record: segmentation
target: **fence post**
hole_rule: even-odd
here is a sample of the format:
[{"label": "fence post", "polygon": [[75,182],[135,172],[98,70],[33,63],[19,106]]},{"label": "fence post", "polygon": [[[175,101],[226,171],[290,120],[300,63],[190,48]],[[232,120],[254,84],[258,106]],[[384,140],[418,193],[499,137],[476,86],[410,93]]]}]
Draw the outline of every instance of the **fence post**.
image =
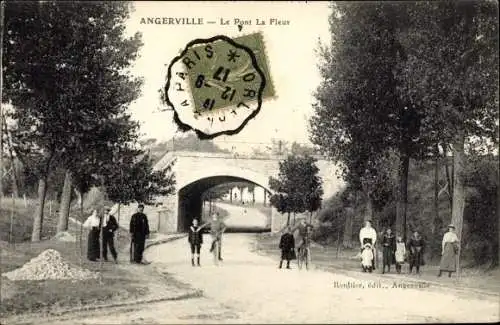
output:
[{"label": "fence post", "polygon": [[102,277],[103,257],[103,250],[104,244],[103,240],[104,238],[103,234],[104,234],[102,222],[103,222],[104,209],[102,208],[100,212],[100,218],[101,220],[99,224],[99,234],[100,240],[99,238],[100,245],[99,243],[100,252],[99,257],[100,255],[99,264],[99,283],[102,284]]},{"label": "fence post", "polygon": [[339,227],[337,239],[337,244],[336,257],[338,260],[339,256],[341,244],[340,241],[341,232],[340,227]]},{"label": "fence post", "polygon": [[157,223],[157,230],[158,234],[160,232],[161,218],[161,210],[158,210],[157,212],[158,216]]},{"label": "fence post", "polygon": [[10,227],[9,238],[9,242],[13,245],[14,245],[13,230],[14,217],[15,209],[15,202],[14,195],[12,192],[12,204],[10,220]]}]

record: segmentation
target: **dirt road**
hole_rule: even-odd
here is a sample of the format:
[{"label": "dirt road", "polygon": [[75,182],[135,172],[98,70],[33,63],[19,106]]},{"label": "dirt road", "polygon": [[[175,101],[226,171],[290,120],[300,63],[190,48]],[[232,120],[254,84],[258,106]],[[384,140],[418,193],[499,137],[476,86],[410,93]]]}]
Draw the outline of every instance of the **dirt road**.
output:
[{"label": "dirt road", "polygon": [[[448,322],[499,322],[499,297],[460,297],[447,289],[427,286],[412,287],[412,283],[398,282],[388,279],[377,282],[364,280],[362,273],[358,278],[317,270],[298,270],[294,262],[291,270],[278,269],[276,260],[259,254],[254,250],[255,234],[226,234],[223,240],[223,262],[216,267],[209,252],[210,237],[205,234],[202,250],[202,267],[192,267],[190,263],[190,252],[185,238],[161,245],[151,247],[145,254],[146,259],[154,263],[149,266],[203,291],[203,297],[176,301],[163,302],[89,314],[61,322],[50,322],[54,324],[61,324],[176,323],[405,323]],[[244,214],[231,207],[230,216],[225,222],[237,224],[262,224],[263,216],[253,209]]]},{"label": "dirt road", "polygon": [[248,234],[226,234],[223,245],[223,262],[216,267],[208,254],[208,236],[202,250],[202,267],[190,266],[188,246],[185,239],[150,248],[145,255],[147,259],[154,262],[156,267],[164,270],[178,279],[204,291],[204,297],[159,303],[146,306],[139,306],[139,310],[124,309],[109,313],[104,311],[97,315],[72,320],[68,323],[90,324],[117,323],[240,323],[372,323],[419,322],[493,322],[499,320],[499,300],[492,298],[477,299],[458,297],[437,288],[400,288],[410,283],[398,282],[399,288],[393,288],[394,282],[375,283],[317,270],[297,270],[295,263],[292,270],[278,269],[275,260],[252,252],[254,235]]},{"label": "dirt road", "polygon": [[248,228],[265,228],[267,225],[267,216],[256,209],[253,209],[250,205],[248,208],[225,203],[217,202],[215,205],[222,209],[226,210],[229,214],[225,222],[228,227],[232,227],[241,229]]}]

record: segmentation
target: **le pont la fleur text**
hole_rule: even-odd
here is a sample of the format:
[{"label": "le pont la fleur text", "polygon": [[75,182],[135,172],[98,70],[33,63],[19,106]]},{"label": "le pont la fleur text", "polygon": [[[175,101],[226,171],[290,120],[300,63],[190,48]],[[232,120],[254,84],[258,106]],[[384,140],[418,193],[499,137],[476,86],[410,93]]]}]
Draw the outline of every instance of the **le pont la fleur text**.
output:
[{"label": "le pont la fleur text", "polygon": [[290,21],[289,20],[274,18],[265,19],[261,18],[253,19],[243,19],[239,18],[229,19],[220,18],[220,25],[228,25],[232,24],[237,25],[255,25],[260,26],[264,25],[279,26],[283,26],[290,25]]}]

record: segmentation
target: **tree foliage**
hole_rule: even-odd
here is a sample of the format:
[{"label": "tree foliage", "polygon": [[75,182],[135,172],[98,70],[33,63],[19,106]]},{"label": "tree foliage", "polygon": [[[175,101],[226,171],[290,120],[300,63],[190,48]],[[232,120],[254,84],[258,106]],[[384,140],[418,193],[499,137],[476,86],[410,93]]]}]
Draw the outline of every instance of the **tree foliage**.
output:
[{"label": "tree foliage", "polygon": [[118,151],[114,163],[106,166],[106,170],[102,176],[102,183],[105,188],[109,199],[114,202],[125,204],[133,202],[148,204],[153,204],[156,197],[169,195],[175,193],[175,176],[172,172],[173,163],[161,170],[153,170],[153,162],[148,154],[142,155],[140,150],[129,148],[123,148]]},{"label": "tree foliage", "polygon": [[463,145],[473,137],[487,139],[481,143],[498,143],[498,24],[498,5],[492,2],[441,1],[437,2],[424,2],[334,3],[330,20],[332,39],[330,46],[320,49],[322,82],[316,94],[315,114],[311,120],[311,140],[333,159],[343,163],[345,179],[365,191],[373,199],[373,188],[367,180],[381,178],[379,167],[386,152],[394,151],[399,157],[398,176],[398,193],[394,196],[398,199],[397,220],[406,217],[408,180],[410,159],[427,159],[439,144],[446,148],[450,142],[455,153],[454,168],[453,219],[460,233],[465,190],[460,174],[467,164]]},{"label": "tree foliage", "polygon": [[[56,166],[71,171],[74,177],[65,179],[73,181],[80,192],[85,192],[93,185],[102,185],[105,178],[108,186],[114,185],[111,180],[113,169],[120,161],[120,170],[131,173],[125,184],[134,189],[124,191],[135,200],[149,202],[154,194],[165,194],[171,191],[172,175],[166,175],[169,170],[152,172],[152,162],[141,151],[125,149],[136,146],[138,125],[126,111],[128,105],[139,96],[141,80],[130,75],[127,70],[135,59],[142,44],[139,32],[129,38],[124,37],[125,23],[129,16],[129,3],[123,2],[89,4],[84,2],[9,2],[6,7],[6,39],[4,43],[5,91],[6,98],[12,102],[14,109],[10,116],[14,123],[11,131],[15,150],[22,161],[39,179],[39,204],[34,219],[33,240],[38,240],[43,220],[43,207],[47,185],[47,177]],[[66,186],[65,196],[71,195],[70,187]],[[130,200],[125,194],[121,199]],[[119,154],[127,156],[120,160]]]},{"label": "tree foliage", "polygon": [[270,177],[269,182],[269,186],[276,193],[271,196],[270,201],[273,206],[277,208],[279,212],[286,213],[290,212],[299,213],[306,211],[312,212],[317,210],[321,205],[323,192],[321,179],[318,175],[319,170],[316,164],[316,158],[309,156],[297,156],[291,155],[279,163],[279,171],[278,178]]}]

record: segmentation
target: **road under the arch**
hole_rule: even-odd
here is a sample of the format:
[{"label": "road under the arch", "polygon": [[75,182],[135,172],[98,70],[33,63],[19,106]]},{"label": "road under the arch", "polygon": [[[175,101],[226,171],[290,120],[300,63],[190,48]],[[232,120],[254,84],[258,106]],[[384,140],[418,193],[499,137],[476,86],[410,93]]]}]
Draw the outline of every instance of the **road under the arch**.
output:
[{"label": "road under the arch", "polygon": [[[255,184],[257,186],[262,186],[250,180],[238,177],[228,176],[214,176],[201,179],[187,185],[180,189],[178,195],[178,232],[186,232],[194,218],[201,220],[203,209],[203,202],[202,195],[209,189],[222,184],[234,182],[247,182]],[[264,226],[260,227],[246,227],[242,223],[240,228],[239,226],[235,224],[230,227],[229,231],[247,231],[252,229],[255,231],[269,231],[268,227]],[[224,208],[226,209],[231,208],[227,204]]]}]

